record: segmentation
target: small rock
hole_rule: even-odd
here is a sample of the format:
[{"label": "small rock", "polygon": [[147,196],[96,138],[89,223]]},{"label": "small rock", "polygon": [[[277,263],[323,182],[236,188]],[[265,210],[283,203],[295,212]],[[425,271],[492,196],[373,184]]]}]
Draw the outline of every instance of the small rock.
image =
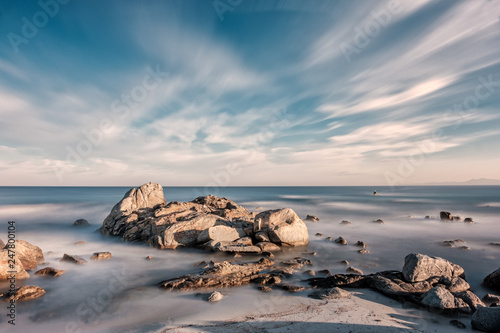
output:
[{"label": "small rock", "polygon": [[152,256],[148,256],[144,258],[147,260],[151,260],[154,258]]},{"label": "small rock", "polygon": [[349,265],[349,262],[347,260],[343,260],[339,262],[342,264]]},{"label": "small rock", "polygon": [[348,244],[346,239],[345,239],[342,237],[338,237],[334,242],[338,244],[345,245],[347,245]]},{"label": "small rock", "polygon": [[223,299],[224,295],[217,291],[215,291],[208,295],[207,300],[209,302],[218,302]]},{"label": "small rock", "polygon": [[309,297],[317,299],[326,300],[334,299],[349,298],[351,297],[351,293],[347,291],[337,287],[334,287],[334,288],[326,290],[319,290],[309,295]]},{"label": "small rock", "polygon": [[73,244],[75,245],[83,245],[87,243],[84,241],[78,241]]},{"label": "small rock", "polygon": [[451,240],[443,241],[443,245],[446,246],[453,247],[462,246],[466,244],[466,242],[464,240],[460,239],[454,239],[456,240]]},{"label": "small rock", "polygon": [[474,222],[473,218],[469,217],[468,217],[464,219],[464,222],[467,223],[474,223]]},{"label": "small rock", "polygon": [[307,215],[306,219],[305,219],[306,221],[319,222],[320,220],[319,218],[313,215]]},{"label": "small rock", "polygon": [[319,237],[323,237],[324,235],[321,233],[316,233],[315,236]]},{"label": "small rock", "polygon": [[260,242],[256,244],[262,251],[271,252],[277,252],[281,250],[281,248],[277,245],[273,243],[267,242]]},{"label": "small rock", "polygon": [[380,194],[375,190],[373,193],[374,196],[378,196]]},{"label": "small rock", "polygon": [[465,329],[466,327],[466,325],[460,321],[458,320],[452,320],[451,319],[450,324],[460,329]]},{"label": "small rock", "polygon": [[266,292],[271,292],[272,290],[272,288],[267,286],[260,286],[257,288],[261,291]]},{"label": "small rock", "polygon": [[299,292],[304,290],[306,288],[302,286],[285,285],[281,285],[281,288],[286,291],[291,292]]},{"label": "small rock", "polygon": [[44,295],[45,294],[45,290],[37,286],[23,286],[15,291],[15,293],[8,296],[7,301],[26,301],[38,298]]},{"label": "small rock", "polygon": [[488,304],[496,303],[500,303],[500,296],[495,295],[491,294],[487,294],[483,297],[482,301]]},{"label": "small rock", "polygon": [[265,257],[269,258],[273,258],[275,257],[273,253],[265,251],[264,250],[261,254]]},{"label": "small rock", "polygon": [[112,254],[109,252],[95,252],[90,259],[93,260],[99,261],[102,260],[108,260],[112,258]]},{"label": "small rock", "polygon": [[319,275],[326,276],[332,276],[331,272],[329,270],[325,269],[326,270],[321,270],[317,271],[318,276]]},{"label": "small rock", "polygon": [[492,242],[488,244],[495,246],[500,246],[500,242]]},{"label": "small rock", "polygon": [[83,264],[87,262],[86,260],[78,256],[74,255],[72,255],[64,254],[63,258],[59,261],[68,262],[69,262],[77,264]]},{"label": "small rock", "polygon": [[343,221],[339,223],[342,225],[351,225],[352,223],[350,221],[344,220]]},{"label": "small rock", "polygon": [[461,246],[458,248],[465,250],[470,250],[470,247],[468,246]]},{"label": "small rock", "polygon": [[233,257],[234,258],[242,258],[242,255],[239,253],[235,253]]},{"label": "small rock", "polygon": [[308,270],[303,273],[310,276],[316,276],[316,272],[312,270]]},{"label": "small rock", "polygon": [[452,221],[453,219],[453,217],[451,213],[449,212],[442,211],[441,213],[440,211],[440,219],[443,221]]},{"label": "small rock", "polygon": [[326,237],[325,240],[329,241],[333,241],[333,238],[331,237]]},{"label": "small rock", "polygon": [[359,241],[354,245],[359,246],[365,248],[367,247],[366,243],[362,241]]},{"label": "small rock", "polygon": [[87,220],[83,219],[79,219],[77,220],[73,223],[74,228],[75,227],[89,227],[90,225],[90,224]]},{"label": "small rock", "polygon": [[46,267],[46,268],[39,270],[38,271],[34,273],[34,275],[43,276],[51,276],[55,277],[63,275],[65,272],[65,270],[62,270],[56,269],[52,267]]},{"label": "small rock", "polygon": [[371,252],[365,249],[362,249],[357,252],[359,253],[364,254],[368,254]]},{"label": "small rock", "polygon": [[346,270],[346,272],[356,274],[363,275],[363,272],[360,270],[356,268],[350,267],[349,266]]},{"label": "small rock", "polygon": [[453,220],[456,221],[461,221],[462,219],[462,217],[460,216],[453,216]]},{"label": "small rock", "polygon": [[430,218],[431,220],[431,216],[427,215],[426,217],[425,215],[425,219],[429,220]]},{"label": "small rock", "polygon": [[378,219],[373,221],[375,223],[381,224],[385,224],[385,221],[381,219]]}]

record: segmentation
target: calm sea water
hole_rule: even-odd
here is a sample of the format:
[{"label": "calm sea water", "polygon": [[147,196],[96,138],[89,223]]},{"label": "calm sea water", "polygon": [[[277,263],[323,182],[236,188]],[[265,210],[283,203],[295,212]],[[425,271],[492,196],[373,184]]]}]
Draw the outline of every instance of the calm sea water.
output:
[{"label": "calm sea water", "polygon": [[[36,302],[20,305],[16,328],[10,331],[65,332],[148,332],[158,330],[167,325],[189,322],[193,318],[221,318],[230,313],[253,311],[262,306],[263,295],[250,286],[224,291],[230,296],[215,307],[203,301],[194,293],[172,293],[159,291],[155,284],[162,280],[197,270],[191,266],[198,261],[227,258],[223,255],[192,249],[169,251],[155,250],[143,245],[125,243],[113,238],[104,238],[95,232],[115,203],[121,199],[129,187],[0,187],[0,239],[5,240],[8,220],[16,220],[18,239],[24,239],[41,247],[50,266],[67,270],[66,274],[56,279],[34,277],[21,283],[38,285],[47,290],[46,295]],[[312,213],[321,219],[319,223],[308,223],[310,242],[307,248],[288,250],[276,257],[282,259],[313,251],[319,254],[312,258],[316,269],[328,269],[333,273],[344,273],[346,267],[338,262],[345,260],[367,273],[390,269],[401,269],[405,254],[419,252],[443,257],[465,268],[468,280],[475,292],[481,297],[487,291],[479,284],[485,275],[500,267],[500,248],[488,244],[500,241],[500,186],[468,186],[464,187],[398,187],[393,189],[386,187],[243,187],[218,188],[213,194],[229,198],[251,210],[291,207],[302,217]],[[107,262],[92,262],[79,266],[58,262],[64,253],[79,255],[88,259],[95,251],[111,251],[114,259]],[[189,201],[200,195],[209,194],[202,188],[178,187],[164,187],[166,201]],[[464,217],[473,217],[476,223],[468,224],[461,222],[445,223],[435,219],[425,219],[425,215],[438,216],[443,209]],[[464,239],[471,250],[442,247],[443,240]],[[341,236],[348,240],[349,245],[341,246],[314,235],[318,232],[334,238]],[[95,227],[87,229],[77,229],[70,226],[78,218],[86,218]],[[358,248],[353,245],[358,240],[366,241],[370,254],[364,255],[357,253]],[[341,220],[348,220],[353,223],[348,226],[340,225]],[[382,225],[371,222],[380,218],[387,222]],[[151,254],[155,259],[149,262],[143,258]],[[1,315],[0,325],[5,325],[5,316]],[[86,241],[85,245],[74,245],[79,240]],[[372,196],[374,190],[379,192],[381,196]],[[108,284],[115,283],[119,287],[111,288]],[[0,283],[0,288],[5,289],[6,283]],[[277,301],[275,306],[285,305]]]}]

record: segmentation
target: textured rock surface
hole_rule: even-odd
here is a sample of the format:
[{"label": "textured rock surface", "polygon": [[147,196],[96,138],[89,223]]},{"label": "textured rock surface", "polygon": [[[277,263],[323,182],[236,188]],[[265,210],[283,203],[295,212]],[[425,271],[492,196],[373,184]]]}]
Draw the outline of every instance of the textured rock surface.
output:
[{"label": "textured rock surface", "polygon": [[499,290],[500,292],[500,268],[499,268],[485,277],[483,281],[483,285],[495,290]]},{"label": "textured rock surface", "polygon": [[79,256],[73,255],[64,254],[62,259],[60,261],[64,262],[68,262],[76,264],[85,264],[87,261]]},{"label": "textured rock surface", "polygon": [[483,332],[500,332],[500,307],[482,307],[477,310],[472,317],[472,327]]},{"label": "textured rock surface", "polygon": [[[16,255],[12,258],[9,257],[8,249],[4,249],[0,251],[0,281],[9,279],[11,275],[10,271],[16,271],[15,277],[20,280],[29,278],[30,276],[26,271],[23,266],[18,256]],[[11,260],[15,260],[13,265]],[[10,266],[12,263],[13,267]]]},{"label": "textured rock surface", "polygon": [[26,301],[41,297],[45,294],[45,290],[37,286],[24,286],[16,290],[14,294],[9,294],[7,298],[8,301],[14,300],[15,301]]},{"label": "textured rock surface", "polygon": [[254,230],[255,233],[262,232],[267,234],[271,242],[281,245],[288,246],[298,246],[307,245],[309,237],[306,225],[292,209],[286,208],[283,209],[273,210],[260,213],[255,217]]},{"label": "textured rock surface", "polygon": [[417,282],[424,281],[434,276],[456,277],[461,276],[464,272],[463,268],[448,261],[442,258],[429,256],[421,254],[413,253],[406,256],[403,268],[403,273],[404,277],[407,282]]},{"label": "textured rock surface", "polygon": [[108,260],[112,258],[112,254],[109,252],[94,252],[90,259],[93,260],[97,261],[104,260]]},{"label": "textured rock surface", "polygon": [[217,291],[215,291],[208,295],[207,300],[209,302],[218,302],[223,299],[224,296],[219,292]]},{"label": "textured rock surface", "polygon": [[37,246],[31,244],[23,240],[17,240],[15,246],[15,251],[21,262],[25,270],[31,270],[36,269],[37,265],[44,262],[44,258],[42,250]]},{"label": "textured rock surface", "polygon": [[428,291],[427,293],[422,296],[421,304],[426,305],[429,309],[455,313],[458,312],[467,313],[471,313],[471,309],[462,299],[454,297],[454,296],[450,291],[443,287],[437,286]]},{"label": "textured rock surface", "polygon": [[319,290],[309,295],[309,297],[317,299],[326,300],[334,299],[349,298],[352,296],[350,292],[347,291],[337,287],[336,287],[326,290]]},{"label": "textured rock surface", "polygon": [[89,227],[90,225],[90,223],[85,219],[80,219],[76,220],[73,224],[74,227]]},{"label": "textured rock surface", "polygon": [[62,270],[56,269],[52,267],[46,267],[34,273],[34,275],[43,276],[51,276],[55,277],[63,275],[65,272],[65,270]]}]

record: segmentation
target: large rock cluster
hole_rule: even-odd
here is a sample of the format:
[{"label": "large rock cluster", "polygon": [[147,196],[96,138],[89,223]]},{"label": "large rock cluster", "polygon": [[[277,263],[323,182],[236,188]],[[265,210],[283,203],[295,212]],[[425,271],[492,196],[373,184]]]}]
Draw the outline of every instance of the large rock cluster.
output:
[{"label": "large rock cluster", "polygon": [[100,230],[102,234],[122,237],[125,241],[136,241],[148,243],[152,246],[161,249],[175,249],[179,247],[199,247],[214,251],[259,253],[265,248],[280,246],[299,246],[308,244],[308,233],[306,225],[293,210],[289,209],[272,210],[259,213],[251,213],[245,208],[228,199],[216,197],[211,195],[197,198],[190,202],[166,202],[161,185],[153,183],[149,183],[128,191],[122,200],[116,204],[104,221]]}]

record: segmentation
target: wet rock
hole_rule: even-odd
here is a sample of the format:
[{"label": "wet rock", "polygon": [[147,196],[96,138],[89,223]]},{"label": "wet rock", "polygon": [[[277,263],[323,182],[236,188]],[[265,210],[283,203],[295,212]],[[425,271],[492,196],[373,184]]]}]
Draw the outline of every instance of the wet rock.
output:
[{"label": "wet rock", "polygon": [[373,194],[374,196],[378,196],[380,194],[376,191],[374,191]]},{"label": "wet rock", "polygon": [[451,213],[449,212],[442,211],[441,213],[440,211],[440,219],[443,221],[452,221],[453,219],[453,217]]},{"label": "wet rock", "polygon": [[450,323],[451,325],[456,327],[460,329],[466,329],[466,325],[460,321],[458,320],[451,320]]},{"label": "wet rock", "polygon": [[363,275],[363,272],[359,269],[352,267],[348,267],[346,270],[346,272],[356,274]]},{"label": "wet rock", "polygon": [[33,300],[42,296],[45,294],[45,290],[37,286],[23,286],[15,291],[13,294],[8,294],[7,297],[7,301],[15,301],[17,302]]},{"label": "wet rock", "polygon": [[217,291],[215,291],[208,295],[207,300],[209,302],[218,302],[223,299],[224,296],[219,292]]},{"label": "wet rock", "polygon": [[315,299],[328,300],[335,299],[350,298],[352,297],[351,293],[347,291],[337,287],[335,287],[330,289],[324,290],[320,290],[316,291],[309,295],[308,296]]},{"label": "wet rock", "polygon": [[491,273],[487,276],[484,279],[482,283],[486,286],[494,290],[500,290],[500,268],[495,271]]},{"label": "wet rock", "polygon": [[480,331],[485,332],[500,332],[500,307],[481,307],[473,314],[471,322],[473,328]]},{"label": "wet rock", "polygon": [[259,286],[258,289],[263,292],[271,292],[272,290],[272,288],[267,286]]},{"label": "wet rock", "polygon": [[343,260],[339,262],[342,264],[349,265],[349,262],[347,260]]},{"label": "wet rock", "polygon": [[371,252],[365,249],[362,249],[358,251],[358,253],[363,254],[368,254]]},{"label": "wet rock", "polygon": [[323,270],[321,270],[317,271],[317,274],[323,276],[332,276],[331,272],[327,269]]},{"label": "wet rock", "polygon": [[319,218],[313,215],[307,215],[306,219],[304,220],[314,222],[319,222],[320,220]]},{"label": "wet rock", "polygon": [[347,240],[342,237],[338,237],[334,242],[338,244],[345,245],[349,244],[348,243]]},{"label": "wet rock", "polygon": [[359,241],[354,245],[359,246],[365,248],[367,247],[366,243],[362,241]]},{"label": "wet rock", "polygon": [[331,237],[326,237],[325,240],[329,241],[333,241],[333,238]]},{"label": "wet rock", "polygon": [[427,307],[432,310],[442,311],[446,313],[472,313],[471,309],[463,300],[459,298],[455,298],[453,294],[448,290],[440,286],[438,286],[433,288],[422,296],[421,303]]},{"label": "wet rock", "polygon": [[319,237],[323,237],[324,235],[321,233],[316,233],[315,236]]},{"label": "wet rock", "polygon": [[265,251],[263,251],[262,254],[264,257],[269,258],[273,258],[275,257],[273,253]]},{"label": "wet rock", "polygon": [[474,223],[474,222],[473,218],[469,217],[468,217],[464,219],[464,222],[467,223]]},{"label": "wet rock", "polygon": [[443,241],[443,245],[445,246],[454,247],[465,246],[466,242],[464,240],[460,239],[454,239],[456,240],[451,240]]},{"label": "wet rock", "polygon": [[217,242],[213,247],[214,251],[226,252],[229,253],[260,253],[262,252],[260,247],[256,246],[243,244],[235,242]]},{"label": "wet rock", "polygon": [[295,259],[285,260],[287,261],[282,261],[281,264],[282,265],[295,269],[301,269],[306,266],[311,266],[312,264],[311,260],[306,258],[298,257],[293,258]]},{"label": "wet rock", "polygon": [[479,298],[479,297],[469,290],[465,290],[467,291],[457,292],[459,293],[453,293],[456,298],[460,298],[462,300],[474,311],[481,307],[484,307],[485,305]]},{"label": "wet rock", "polygon": [[161,282],[160,286],[168,290],[184,290],[210,288],[217,288],[233,286],[237,286],[250,283],[250,281],[266,275],[267,273],[260,273],[273,266],[274,262],[268,259],[263,258],[257,262],[247,263],[232,264],[226,261],[214,263],[213,267],[208,268],[197,274],[188,274]]},{"label": "wet rock", "polygon": [[65,270],[62,270],[56,269],[52,267],[46,267],[34,273],[34,275],[43,276],[50,276],[55,277],[63,275],[65,272]]},{"label": "wet rock", "polygon": [[39,247],[29,243],[29,242],[22,240],[16,240],[15,247],[15,251],[25,270],[31,270],[36,269],[38,264],[44,262],[44,258],[42,250]]},{"label": "wet rock", "polygon": [[87,261],[81,257],[74,255],[72,255],[64,254],[62,259],[59,261],[63,262],[67,262],[77,264],[85,264]]},{"label": "wet rock", "polygon": [[342,225],[351,225],[352,223],[350,221],[344,220],[339,223]]},{"label": "wet rock", "polygon": [[318,288],[331,288],[335,287],[352,288],[367,288],[370,284],[371,278],[366,276],[361,275],[349,274],[337,274],[322,278],[312,278],[307,281],[312,286]]},{"label": "wet rock", "polygon": [[452,219],[453,217],[453,221],[461,221],[462,219],[462,217],[460,216],[453,216]]},{"label": "wet rock", "polygon": [[74,227],[89,227],[90,225],[90,223],[85,219],[80,219],[76,220],[73,224]]},{"label": "wet rock", "polygon": [[488,244],[495,246],[500,246],[500,242],[492,242]]},{"label": "wet rock", "polygon": [[109,252],[94,252],[90,259],[93,260],[97,261],[104,260],[108,260],[112,258],[112,254]]},{"label": "wet rock", "polygon": [[152,256],[148,256],[144,258],[147,260],[151,260],[154,258]]},{"label": "wet rock", "polygon": [[291,292],[299,292],[304,290],[306,288],[302,286],[286,285],[281,285],[281,288],[286,291]]},{"label": "wet rock", "polygon": [[307,245],[308,241],[308,233],[306,225],[297,215],[292,209],[284,208],[285,209],[271,210],[260,213],[255,217],[254,228],[254,232],[264,232],[268,234],[270,240],[274,243],[284,246],[298,246]]},{"label": "wet rock", "polygon": [[381,219],[378,219],[373,221],[375,223],[381,224],[385,224],[385,221]]},{"label": "wet rock", "polygon": [[404,265],[402,270],[404,277],[407,282],[415,282],[424,281],[434,276],[439,276],[454,277],[461,276],[464,272],[463,268],[448,261],[442,258],[413,253],[406,256]]},{"label": "wet rock", "polygon": [[277,245],[273,243],[267,242],[261,242],[256,244],[262,251],[271,252],[277,252],[281,250],[281,248]]},{"label": "wet rock", "polygon": [[316,272],[313,270],[308,270],[303,273],[310,276],[316,276]]}]

